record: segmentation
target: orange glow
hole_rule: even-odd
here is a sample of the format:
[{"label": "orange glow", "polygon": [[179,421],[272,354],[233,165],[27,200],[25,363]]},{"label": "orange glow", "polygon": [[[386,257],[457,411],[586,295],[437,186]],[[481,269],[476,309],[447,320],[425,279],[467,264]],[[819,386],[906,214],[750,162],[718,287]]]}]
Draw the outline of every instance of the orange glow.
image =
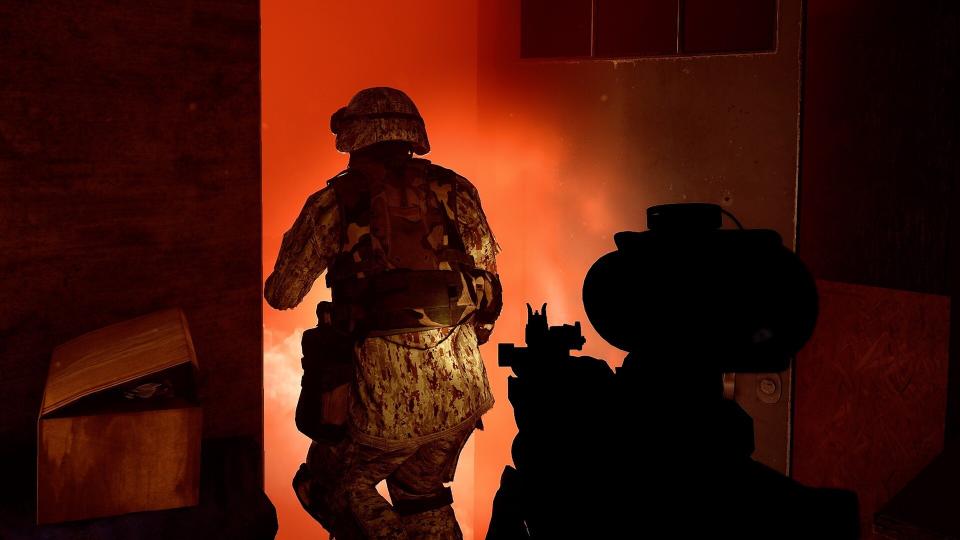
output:
[{"label": "orange glow", "polygon": [[[428,159],[461,172],[478,187],[487,215],[502,250],[498,263],[505,290],[505,309],[490,344],[481,348],[497,403],[484,420],[487,429],[473,437],[462,455],[454,486],[455,506],[465,538],[484,538],[492,500],[516,430],[506,392],[507,369],[496,367],[496,342],[522,343],[526,303],[549,302],[550,321],[554,324],[582,321],[587,342],[585,353],[619,364],[624,354],[604,344],[586,323],[579,295],[584,275],[595,258],[613,249],[612,232],[636,226],[616,216],[614,172],[597,167],[585,179],[562,178],[560,165],[571,150],[547,127],[520,123],[498,127],[497,134],[481,138],[477,118],[477,2],[416,1],[322,2],[301,0],[262,3],[262,25],[264,278],[273,267],[283,232],[291,225],[306,198],[346,165],[346,156],[335,152],[328,117],[360,88],[382,85],[398,87],[413,97],[425,119],[432,146]],[[325,532],[299,507],[289,483],[305,456],[309,441],[295,430],[293,412],[299,390],[299,332],[315,324],[314,306],[330,296],[321,280],[298,308],[281,313],[264,304],[264,344],[266,492],[277,508],[280,524],[278,539],[325,538]],[[576,181],[590,183],[589,196],[581,197],[584,187],[569,184]]]}]

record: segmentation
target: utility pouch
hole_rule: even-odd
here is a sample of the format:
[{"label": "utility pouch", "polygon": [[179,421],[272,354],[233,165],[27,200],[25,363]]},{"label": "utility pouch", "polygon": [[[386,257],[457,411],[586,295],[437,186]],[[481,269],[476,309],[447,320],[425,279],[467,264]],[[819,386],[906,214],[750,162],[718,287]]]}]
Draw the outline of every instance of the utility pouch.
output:
[{"label": "utility pouch", "polygon": [[321,302],[317,309],[319,322],[317,327],[305,331],[302,338],[302,360],[303,376],[301,382],[301,392],[295,414],[297,429],[315,441],[337,442],[345,435],[350,403],[350,388],[354,378],[354,340],[352,336],[336,328],[332,321],[333,305],[329,302]]}]

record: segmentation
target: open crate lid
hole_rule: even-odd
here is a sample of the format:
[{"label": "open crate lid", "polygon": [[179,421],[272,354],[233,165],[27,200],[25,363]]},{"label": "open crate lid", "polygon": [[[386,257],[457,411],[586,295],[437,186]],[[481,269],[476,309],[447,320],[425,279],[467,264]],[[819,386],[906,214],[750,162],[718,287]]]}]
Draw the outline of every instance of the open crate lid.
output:
[{"label": "open crate lid", "polygon": [[188,362],[197,367],[196,356],[184,314],[180,309],[168,309],[105,327],[83,335],[59,346],[54,350],[50,364],[40,416],[45,416],[84,397]]}]

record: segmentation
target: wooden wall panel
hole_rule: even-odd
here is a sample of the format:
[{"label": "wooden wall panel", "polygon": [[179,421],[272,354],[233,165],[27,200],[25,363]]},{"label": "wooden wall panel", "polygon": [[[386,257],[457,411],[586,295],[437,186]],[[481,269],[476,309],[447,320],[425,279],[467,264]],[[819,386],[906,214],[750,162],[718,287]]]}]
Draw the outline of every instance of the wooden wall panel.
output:
[{"label": "wooden wall panel", "polygon": [[[805,63],[798,214],[798,252],[819,279],[949,295],[956,301],[960,292],[960,189],[960,102],[953,97],[960,91],[960,32],[960,3],[943,0],[913,3],[857,0],[813,0],[806,2]],[[960,317],[952,321],[951,386],[947,423],[948,437],[960,434]]]},{"label": "wooden wall panel", "polygon": [[765,51],[771,51],[776,48],[778,0],[685,0],[683,8],[682,52],[687,53],[719,53]]},{"label": "wooden wall panel", "polygon": [[872,531],[872,515],[943,449],[949,336],[949,301],[947,297],[856,285],[818,281],[822,310],[813,337],[797,358],[794,370],[793,477],[809,485],[848,488],[859,493],[862,531]]},{"label": "wooden wall panel", "polygon": [[595,5],[594,30],[595,42],[595,57],[616,57],[649,56],[677,53],[678,17],[678,0],[658,0],[637,2],[632,0],[596,0]]}]

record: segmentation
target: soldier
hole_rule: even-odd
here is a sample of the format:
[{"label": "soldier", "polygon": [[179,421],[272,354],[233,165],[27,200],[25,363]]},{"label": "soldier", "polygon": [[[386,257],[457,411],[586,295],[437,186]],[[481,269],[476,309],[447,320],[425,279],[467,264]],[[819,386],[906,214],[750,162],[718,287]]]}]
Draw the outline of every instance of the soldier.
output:
[{"label": "soldier", "polygon": [[[303,506],[338,538],[462,538],[444,482],[452,481],[460,450],[493,401],[478,346],[488,339],[501,308],[501,293],[495,260],[499,249],[483,213],[476,189],[469,181],[449,170],[412,156],[430,151],[424,123],[411,99],[399,90],[382,87],[362,90],[330,118],[338,151],[351,153],[348,168],[329,181],[326,187],[310,197],[292,228],[285,234],[274,271],[266,281],[265,298],[277,310],[297,306],[324,269],[333,300],[326,318],[333,327],[351,339],[356,378],[350,383],[347,435],[341,441],[315,441],[293,483]],[[393,505],[380,496],[374,487],[385,478]]]}]

